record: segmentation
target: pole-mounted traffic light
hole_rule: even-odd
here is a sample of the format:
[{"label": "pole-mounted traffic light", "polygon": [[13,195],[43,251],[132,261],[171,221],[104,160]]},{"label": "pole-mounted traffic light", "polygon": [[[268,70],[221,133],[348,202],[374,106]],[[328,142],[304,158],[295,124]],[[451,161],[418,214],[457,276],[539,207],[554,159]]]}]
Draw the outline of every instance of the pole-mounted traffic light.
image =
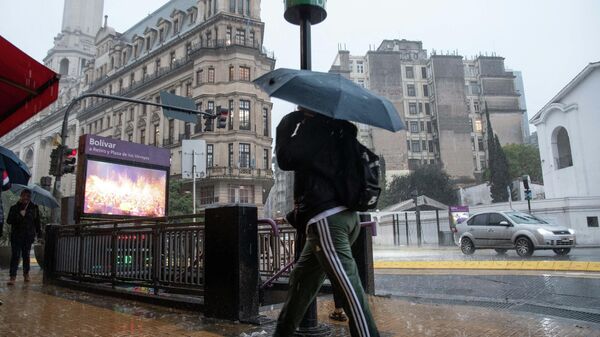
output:
[{"label": "pole-mounted traffic light", "polygon": [[217,128],[222,129],[226,128],[227,126],[227,120],[229,116],[229,110],[220,106],[217,106],[217,112],[216,110],[218,120],[217,121]]},{"label": "pole-mounted traffic light", "polygon": [[76,167],[75,165],[76,163],[77,149],[67,147],[63,147],[62,155],[62,168],[61,173],[64,174],[74,173]]},{"label": "pole-mounted traffic light", "polygon": [[54,176],[60,176],[59,169],[61,157],[60,154],[60,146],[58,146],[51,151],[50,158],[50,164],[49,175]]}]

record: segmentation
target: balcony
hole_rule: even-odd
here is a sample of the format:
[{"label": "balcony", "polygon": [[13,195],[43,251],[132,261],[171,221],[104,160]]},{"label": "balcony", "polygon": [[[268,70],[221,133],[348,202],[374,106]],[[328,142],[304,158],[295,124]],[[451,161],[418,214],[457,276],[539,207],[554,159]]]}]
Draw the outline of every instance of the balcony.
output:
[{"label": "balcony", "polygon": [[273,179],[273,171],[269,169],[238,168],[235,167],[211,167],[207,169],[207,178],[220,179],[245,179],[243,178],[252,179],[265,179],[269,180]]}]

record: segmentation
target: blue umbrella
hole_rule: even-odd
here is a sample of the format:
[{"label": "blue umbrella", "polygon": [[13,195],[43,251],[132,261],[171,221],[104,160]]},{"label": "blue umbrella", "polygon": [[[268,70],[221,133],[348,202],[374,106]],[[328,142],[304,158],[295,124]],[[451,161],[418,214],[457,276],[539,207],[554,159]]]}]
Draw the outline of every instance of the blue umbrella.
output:
[{"label": "blue umbrella", "polygon": [[346,78],[338,74],[281,68],[270,72],[253,81],[271,96],[287,101],[329,117],[357,122],[397,132],[405,127],[396,109],[390,101],[369,91]]},{"label": "blue umbrella", "polygon": [[11,151],[5,148],[0,146],[0,172],[4,169],[7,173],[11,183],[18,184],[27,184],[31,176],[31,173],[27,165],[22,161]]},{"label": "blue umbrella", "polygon": [[40,186],[36,184],[32,184],[27,186],[19,184],[12,184],[12,187],[9,189],[16,194],[20,194],[22,191],[26,189],[31,191],[31,201],[36,204],[41,206],[45,206],[51,208],[60,208],[58,201],[54,197],[51,192],[46,190]]}]

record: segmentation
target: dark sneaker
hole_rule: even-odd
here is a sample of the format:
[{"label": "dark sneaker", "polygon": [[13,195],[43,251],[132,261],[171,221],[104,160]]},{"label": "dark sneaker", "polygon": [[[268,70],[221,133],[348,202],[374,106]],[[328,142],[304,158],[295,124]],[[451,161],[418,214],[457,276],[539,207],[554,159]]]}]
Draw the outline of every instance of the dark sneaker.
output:
[{"label": "dark sneaker", "polygon": [[16,277],[10,277],[9,281],[7,283],[8,286],[12,286],[15,285],[16,279]]}]

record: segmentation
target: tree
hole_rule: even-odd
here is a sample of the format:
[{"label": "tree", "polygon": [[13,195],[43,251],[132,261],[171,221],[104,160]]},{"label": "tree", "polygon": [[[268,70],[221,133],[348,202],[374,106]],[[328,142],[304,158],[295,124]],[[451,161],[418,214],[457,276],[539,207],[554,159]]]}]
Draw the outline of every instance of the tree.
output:
[{"label": "tree", "polygon": [[388,197],[385,204],[379,206],[382,208],[398,202],[412,198],[412,191],[417,190],[419,195],[425,195],[447,205],[451,205],[457,203],[457,198],[452,185],[449,175],[438,165],[426,165],[418,168],[406,176],[394,177],[386,191]]},{"label": "tree", "polygon": [[193,206],[192,197],[190,193],[186,193],[183,188],[183,184],[181,179],[169,179],[169,195],[168,199],[169,213],[170,216],[182,215],[193,214]]},{"label": "tree", "polygon": [[488,158],[488,163],[490,183],[490,190],[493,203],[507,201],[509,197],[507,188],[511,183],[511,179],[509,173],[508,161],[500,143],[498,136],[494,135],[492,125],[490,119],[488,108],[486,103],[485,108],[486,112],[487,130]]},{"label": "tree", "polygon": [[512,179],[516,179],[521,177],[524,175],[529,175],[532,182],[541,183],[543,182],[541,163],[540,156],[538,148],[533,145],[525,144],[510,144],[503,147],[505,153],[509,164],[509,174]]}]

